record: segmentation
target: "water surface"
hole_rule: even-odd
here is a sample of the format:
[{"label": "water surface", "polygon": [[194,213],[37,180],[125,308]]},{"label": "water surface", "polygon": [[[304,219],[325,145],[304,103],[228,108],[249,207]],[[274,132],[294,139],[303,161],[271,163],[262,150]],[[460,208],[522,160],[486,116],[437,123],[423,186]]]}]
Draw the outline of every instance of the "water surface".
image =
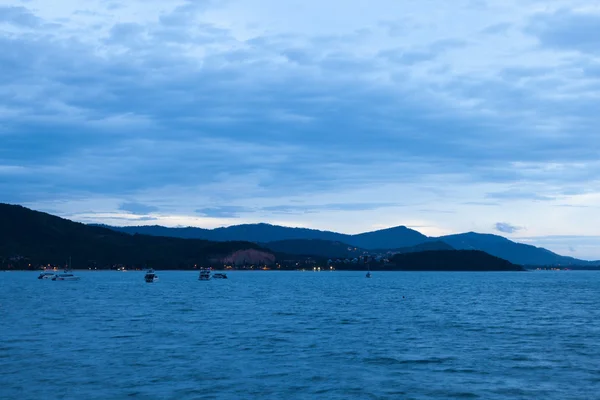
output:
[{"label": "water surface", "polygon": [[376,272],[370,280],[355,272],[229,272],[229,280],[198,281],[196,272],[159,272],[160,282],[146,285],[142,272],[80,272],[81,282],[38,281],[34,272],[0,272],[0,399],[315,399],[437,399],[460,398],[505,399],[531,398],[550,399],[599,399],[600,387],[600,272],[453,273]]}]

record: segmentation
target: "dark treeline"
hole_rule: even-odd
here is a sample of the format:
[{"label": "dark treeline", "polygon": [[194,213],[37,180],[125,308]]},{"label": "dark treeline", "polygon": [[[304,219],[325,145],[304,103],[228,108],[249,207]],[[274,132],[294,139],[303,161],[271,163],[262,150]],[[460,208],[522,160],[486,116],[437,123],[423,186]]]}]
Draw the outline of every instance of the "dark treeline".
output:
[{"label": "dark treeline", "polygon": [[100,227],[96,227],[74,222],[44,213],[33,211],[20,206],[0,204],[0,267],[4,269],[29,269],[49,264],[63,267],[71,257],[73,268],[92,268],[105,269],[120,265],[139,268],[148,267],[167,269],[190,269],[197,265],[213,264],[218,260],[238,250],[251,249],[262,249],[257,244],[246,242],[217,242],[195,239],[184,239],[139,235],[131,235]]}]

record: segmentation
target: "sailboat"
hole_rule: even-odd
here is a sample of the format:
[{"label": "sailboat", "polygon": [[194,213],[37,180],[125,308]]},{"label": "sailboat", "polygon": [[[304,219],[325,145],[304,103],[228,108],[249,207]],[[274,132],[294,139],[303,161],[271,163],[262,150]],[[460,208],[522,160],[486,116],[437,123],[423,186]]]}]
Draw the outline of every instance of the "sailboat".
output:
[{"label": "sailboat", "polygon": [[366,275],[366,278],[371,278],[371,275],[370,266],[368,267],[369,269]]},{"label": "sailboat", "polygon": [[69,260],[68,265],[65,269],[63,273],[56,274],[52,279],[54,281],[75,281],[80,280],[80,277],[76,276],[72,273],[71,262],[71,257],[69,257]]}]

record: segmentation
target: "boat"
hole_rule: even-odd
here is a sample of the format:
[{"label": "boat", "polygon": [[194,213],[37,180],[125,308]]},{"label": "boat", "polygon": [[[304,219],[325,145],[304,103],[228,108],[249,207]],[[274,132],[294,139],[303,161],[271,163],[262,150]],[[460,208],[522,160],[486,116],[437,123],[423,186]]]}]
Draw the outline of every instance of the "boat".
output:
[{"label": "boat", "polygon": [[56,275],[52,277],[53,282],[54,281],[77,281],[81,278],[77,276],[72,273],[71,261],[71,257],[69,257],[69,260],[67,265],[63,273],[54,274]]},{"label": "boat", "polygon": [[225,273],[214,273],[212,276],[212,278],[217,279],[228,279],[227,274]]},{"label": "boat", "polygon": [[76,276],[70,272],[69,273],[66,269],[63,273],[55,274],[55,276],[51,278],[54,281],[76,281],[80,280],[80,277]]},{"label": "boat", "polygon": [[210,268],[201,268],[200,271],[199,276],[199,280],[210,280],[211,278],[211,272]]},{"label": "boat", "polygon": [[153,283],[158,281],[158,276],[153,269],[149,269],[146,273],[144,278],[146,283]]},{"label": "boat", "polygon": [[366,278],[371,278],[371,275],[370,266],[369,269],[366,275]]},{"label": "boat", "polygon": [[38,279],[45,280],[51,280],[56,274],[56,272],[54,271],[42,271],[38,277]]}]

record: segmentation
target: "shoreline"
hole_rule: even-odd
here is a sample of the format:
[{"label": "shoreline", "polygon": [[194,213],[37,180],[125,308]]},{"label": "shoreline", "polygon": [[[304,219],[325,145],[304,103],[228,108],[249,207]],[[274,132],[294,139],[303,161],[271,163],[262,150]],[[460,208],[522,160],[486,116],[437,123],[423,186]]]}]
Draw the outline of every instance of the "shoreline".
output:
[{"label": "shoreline", "polygon": [[[518,270],[483,270],[448,269],[442,270],[420,269],[409,269],[371,270],[372,273],[389,272],[474,272],[478,273],[487,272],[561,272],[584,271],[600,271],[600,268],[560,268],[541,268],[537,268]],[[212,269],[213,272],[223,273],[234,272],[303,272],[321,273],[342,272],[348,272],[365,273],[369,270],[355,269],[337,269],[331,270],[327,269],[317,270],[307,269],[303,270],[299,269],[270,269],[266,270],[260,269]],[[124,271],[105,269],[77,269],[75,268],[70,271],[77,272],[103,272],[126,273],[145,273],[148,269],[132,270],[124,270]],[[200,269],[160,269],[152,268],[158,272],[193,272],[198,273]],[[22,272],[39,273],[45,270],[8,269],[0,269],[0,272]],[[60,273],[65,269],[58,269],[53,272]]]}]

